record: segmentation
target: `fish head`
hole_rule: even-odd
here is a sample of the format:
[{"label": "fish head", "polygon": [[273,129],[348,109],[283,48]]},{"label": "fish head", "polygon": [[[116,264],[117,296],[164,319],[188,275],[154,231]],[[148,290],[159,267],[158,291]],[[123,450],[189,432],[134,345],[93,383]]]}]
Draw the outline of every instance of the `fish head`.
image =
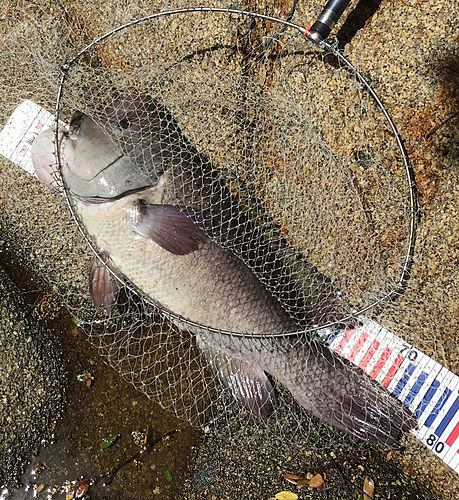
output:
[{"label": "fish head", "polygon": [[57,176],[55,151],[59,151],[60,166],[63,179],[70,193],[87,201],[102,201],[121,197],[127,193],[155,186],[165,170],[173,164],[172,156],[178,160],[180,156],[179,148],[171,146],[181,141],[175,137],[180,130],[166,109],[149,96],[137,95],[121,99],[93,117],[76,110],[71,119],[69,131],[60,126],[58,134],[58,143],[56,149],[54,131],[47,130],[38,135],[32,146],[32,158],[37,175],[44,183],[51,184]]},{"label": "fish head", "polygon": [[131,95],[118,100],[113,105],[104,110],[105,124],[104,128],[106,132],[128,157],[132,159],[152,181],[155,184],[164,171],[175,166],[182,166],[188,160],[188,156],[193,149],[184,137],[178,124],[167,108],[147,94],[139,95]]}]

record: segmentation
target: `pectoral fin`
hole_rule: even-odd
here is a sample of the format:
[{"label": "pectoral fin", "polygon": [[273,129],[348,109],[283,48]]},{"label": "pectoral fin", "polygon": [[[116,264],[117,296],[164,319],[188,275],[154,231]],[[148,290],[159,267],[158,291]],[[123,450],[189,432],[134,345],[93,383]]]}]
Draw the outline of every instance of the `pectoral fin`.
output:
[{"label": "pectoral fin", "polygon": [[204,342],[197,336],[196,341],[201,352],[208,363],[213,373],[218,379],[222,386],[230,391],[233,397],[248,411],[258,417],[265,418],[272,412],[275,400],[274,391],[272,385],[263,369],[257,365],[248,363],[228,356],[219,350],[212,348],[209,344]]},{"label": "pectoral fin", "polygon": [[207,240],[207,238],[200,228],[176,206],[168,205],[150,205],[140,202],[129,209],[129,221],[131,229],[141,235],[152,240],[166,250],[177,255],[184,255],[194,251],[198,248],[199,242]]},{"label": "pectoral fin", "polygon": [[106,253],[102,253],[99,257],[93,256],[90,266],[90,280],[89,289],[92,300],[97,312],[99,311],[102,305],[110,318],[111,315],[114,297],[118,289],[118,284],[116,279],[107,268],[109,257]]}]

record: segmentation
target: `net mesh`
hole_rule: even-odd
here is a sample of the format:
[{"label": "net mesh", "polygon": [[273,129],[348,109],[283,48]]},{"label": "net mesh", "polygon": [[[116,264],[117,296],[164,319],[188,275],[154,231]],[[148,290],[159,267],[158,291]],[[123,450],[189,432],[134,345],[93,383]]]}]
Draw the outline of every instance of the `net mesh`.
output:
[{"label": "net mesh", "polygon": [[[318,447],[328,443],[327,432],[310,415],[349,432],[349,418],[381,412],[376,421],[390,436],[353,428],[353,435],[392,445],[391,416],[395,433],[412,425],[411,417],[358,371],[329,352],[314,335],[317,330],[347,328],[358,325],[357,311],[376,314],[372,306],[398,289],[409,251],[412,211],[403,155],[385,115],[359,80],[339,59],[311,46],[300,32],[281,23],[242,14],[188,11],[132,23],[72,58],[103,31],[94,18],[69,10],[60,23],[21,22],[5,39],[6,46],[30,39],[19,66],[7,60],[13,52],[4,50],[2,65],[11,69],[3,77],[2,87],[15,75],[23,82],[5,116],[25,97],[51,110],[55,107],[59,79],[64,73],[59,119],[70,126],[70,134],[61,131],[60,166],[51,184],[59,189],[63,179],[67,190],[64,197],[47,193],[55,211],[30,234],[30,257],[56,287],[78,323],[113,366],[139,389],[194,424],[203,425],[224,417],[240,426],[251,418],[286,439],[308,434]],[[104,289],[96,309],[88,293],[88,269],[93,258],[88,241],[101,258],[92,267],[91,281]],[[36,67],[32,85],[30,72],[21,75],[21,64]],[[82,232],[74,232],[74,220],[69,220],[67,201]]]}]

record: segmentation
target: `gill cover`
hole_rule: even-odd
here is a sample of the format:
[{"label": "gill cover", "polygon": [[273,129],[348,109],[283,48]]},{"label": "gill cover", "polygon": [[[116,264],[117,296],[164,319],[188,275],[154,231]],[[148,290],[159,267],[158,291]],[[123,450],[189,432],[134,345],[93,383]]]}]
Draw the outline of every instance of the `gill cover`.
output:
[{"label": "gill cover", "polygon": [[[126,155],[121,150],[107,133],[89,117],[79,112],[75,112],[72,118],[69,132],[60,126],[59,133],[59,152],[62,170],[62,175],[69,191],[80,198],[92,201],[104,201],[119,197],[125,193],[142,189],[152,185],[150,178]],[[56,177],[57,161],[55,157],[54,131],[49,128],[37,136],[32,146],[32,159],[38,178],[50,186]],[[111,126],[108,122],[107,127]]]}]

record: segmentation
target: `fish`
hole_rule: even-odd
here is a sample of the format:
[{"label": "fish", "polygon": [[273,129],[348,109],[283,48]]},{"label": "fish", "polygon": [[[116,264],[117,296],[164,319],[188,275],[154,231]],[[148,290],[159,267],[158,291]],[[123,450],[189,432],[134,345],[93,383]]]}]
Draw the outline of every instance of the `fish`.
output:
[{"label": "fish", "polygon": [[[401,450],[401,436],[418,425],[416,418],[410,410],[362,371],[338,356],[319,340],[302,332],[300,323],[240,256],[211,237],[215,219],[211,212],[217,197],[222,196],[221,183],[213,175],[211,165],[184,136],[177,122],[165,106],[146,94],[123,97],[101,112],[88,115],[76,110],[71,120],[69,130],[60,127],[57,133],[60,167],[63,183],[56,188],[67,192],[85,229],[93,239],[100,253],[91,266],[90,291],[96,309],[104,307],[110,316],[116,292],[114,273],[131,283],[155,304],[178,328],[191,332],[201,354],[224,389],[250,413],[260,418],[267,418],[275,409],[276,399],[273,379],[289,390],[293,397],[308,413],[356,438]],[[32,158],[38,177],[49,185],[55,185],[54,131],[43,131],[32,144]]]}]

